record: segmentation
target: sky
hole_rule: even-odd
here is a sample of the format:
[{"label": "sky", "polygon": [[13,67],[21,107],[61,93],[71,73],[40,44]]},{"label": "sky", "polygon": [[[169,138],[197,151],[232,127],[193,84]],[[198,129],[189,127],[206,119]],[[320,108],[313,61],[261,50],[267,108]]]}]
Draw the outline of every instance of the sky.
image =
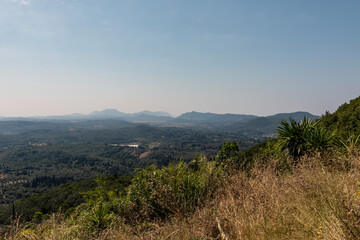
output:
[{"label": "sky", "polygon": [[252,114],[263,116],[284,112],[306,111],[319,115],[327,111],[334,112],[340,104],[360,96],[360,1],[356,0],[247,0],[85,0],[0,0],[0,116],[39,116],[84,113],[111,108],[130,113],[146,110],[169,112],[175,116],[188,111]]}]

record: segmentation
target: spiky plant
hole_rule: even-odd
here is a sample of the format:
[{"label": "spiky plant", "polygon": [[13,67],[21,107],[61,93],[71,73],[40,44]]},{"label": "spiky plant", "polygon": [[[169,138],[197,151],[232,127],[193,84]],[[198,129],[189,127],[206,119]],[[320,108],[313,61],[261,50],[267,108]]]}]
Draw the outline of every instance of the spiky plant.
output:
[{"label": "spiky plant", "polygon": [[349,156],[353,156],[355,157],[359,155],[360,135],[360,134],[358,135],[352,135],[346,139],[340,138],[337,139],[336,143],[337,145],[339,150],[346,153]]},{"label": "spiky plant", "polygon": [[334,139],[334,135],[325,129],[317,125],[317,122],[314,122],[305,116],[302,122],[297,122],[290,117],[289,122],[283,120],[277,130],[279,134],[280,140],[280,146],[282,151],[286,153],[293,158],[294,162],[297,162],[298,158],[304,155],[309,153],[320,152],[327,150],[333,146]]},{"label": "spiky plant", "polygon": [[281,121],[280,125],[277,129],[277,131],[281,140],[280,146],[282,151],[286,152],[290,156],[295,160],[304,155],[308,150],[308,140],[310,133],[314,129],[314,125],[312,121],[308,118],[304,116],[304,120],[300,122],[295,121],[293,118],[290,118],[288,122],[284,120]]},{"label": "spiky plant", "polygon": [[334,139],[334,135],[330,133],[325,129],[320,127],[315,126],[310,132],[311,133],[307,135],[308,148],[313,152],[321,152],[328,149],[332,147]]}]

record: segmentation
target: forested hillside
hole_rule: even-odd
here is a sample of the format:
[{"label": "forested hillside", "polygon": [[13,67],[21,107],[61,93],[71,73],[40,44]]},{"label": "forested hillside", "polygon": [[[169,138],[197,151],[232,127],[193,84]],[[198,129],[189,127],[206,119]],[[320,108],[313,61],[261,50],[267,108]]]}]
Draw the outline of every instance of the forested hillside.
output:
[{"label": "forested hillside", "polygon": [[142,124],[136,124],[115,120],[97,120],[81,123],[53,123],[45,125],[45,129],[40,129],[39,123],[27,122],[0,122],[0,126],[7,127],[12,134],[0,135],[0,191],[1,197],[0,204],[12,204],[15,200],[29,197],[33,194],[41,192],[64,183],[102,176],[125,175],[132,175],[137,168],[143,168],[152,164],[159,166],[166,165],[181,158],[185,161],[189,161],[198,155],[205,155],[209,158],[215,158],[216,154],[224,141],[237,140],[241,146],[242,150],[260,141],[240,134],[227,134],[218,132],[202,131],[180,128],[165,128],[153,127]]},{"label": "forested hillside", "polygon": [[360,133],[360,97],[352,100],[348,102],[341,105],[337,110],[337,111],[331,114],[327,111],[321,119],[321,124],[328,129],[344,134],[354,133]]},{"label": "forested hillside", "polygon": [[23,199],[35,194],[71,181],[77,181],[98,176],[129,175],[133,174],[136,168],[143,168],[152,164],[160,166],[182,159],[187,162],[197,156],[203,155],[210,159],[214,159],[223,142],[234,141],[238,142],[240,152],[255,144],[275,136],[276,127],[282,120],[290,116],[297,118],[307,116],[314,116],[305,112],[300,112],[276,115],[262,118],[250,115],[201,113],[194,112],[183,114],[175,119],[163,112],[152,113],[148,111],[132,114],[121,113],[116,110],[103,110],[86,115],[76,114],[54,117],[2,119],[0,123],[0,181],[1,191],[0,208],[19,199]]}]

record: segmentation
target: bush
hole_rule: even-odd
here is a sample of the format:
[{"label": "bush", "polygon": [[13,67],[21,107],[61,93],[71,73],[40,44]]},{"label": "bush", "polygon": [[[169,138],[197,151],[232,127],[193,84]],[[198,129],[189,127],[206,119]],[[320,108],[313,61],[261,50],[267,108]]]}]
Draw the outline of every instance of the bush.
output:
[{"label": "bush", "polygon": [[163,220],[172,215],[176,215],[185,216],[192,212],[195,208],[202,205],[208,198],[212,196],[221,182],[222,170],[216,166],[216,162],[207,162],[204,158],[200,158],[191,162],[192,167],[181,161],[176,164],[170,164],[169,166],[159,169],[153,166],[147,168],[139,171],[135,176],[128,190],[127,196],[120,201],[121,215],[128,220],[133,221],[148,219],[159,219]]},{"label": "bush", "polygon": [[217,161],[221,163],[225,163],[226,161],[239,154],[239,146],[237,142],[233,141],[234,142],[224,142],[221,149],[217,154]]}]

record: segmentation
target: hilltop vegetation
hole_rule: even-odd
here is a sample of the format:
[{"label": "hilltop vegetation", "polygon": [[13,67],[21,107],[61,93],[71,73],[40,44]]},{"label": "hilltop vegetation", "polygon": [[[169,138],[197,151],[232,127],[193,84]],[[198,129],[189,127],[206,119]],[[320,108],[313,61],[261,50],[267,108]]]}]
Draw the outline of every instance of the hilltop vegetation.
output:
[{"label": "hilltop vegetation", "polygon": [[337,111],[331,114],[327,111],[321,119],[321,124],[328,129],[342,134],[360,133],[360,97],[352,100],[347,103],[342,104],[337,110]]},{"label": "hilltop vegetation", "polygon": [[261,158],[250,171],[234,170],[215,166],[215,162],[201,161],[187,167],[182,163],[160,169],[148,168],[138,173],[124,195],[117,195],[111,190],[104,189],[100,183],[98,189],[88,193],[88,200],[77,208],[69,217],[59,212],[39,224],[37,219],[21,228],[12,227],[4,239],[38,239],[41,235],[42,239],[160,239],[171,236],[171,239],[266,239],[358,239],[360,235],[359,222],[360,206],[359,189],[357,180],[360,176],[360,168],[359,146],[357,146],[357,156],[336,150],[329,154],[321,156],[302,157],[298,164],[287,171],[279,169],[279,159],[268,158],[265,166]]}]

